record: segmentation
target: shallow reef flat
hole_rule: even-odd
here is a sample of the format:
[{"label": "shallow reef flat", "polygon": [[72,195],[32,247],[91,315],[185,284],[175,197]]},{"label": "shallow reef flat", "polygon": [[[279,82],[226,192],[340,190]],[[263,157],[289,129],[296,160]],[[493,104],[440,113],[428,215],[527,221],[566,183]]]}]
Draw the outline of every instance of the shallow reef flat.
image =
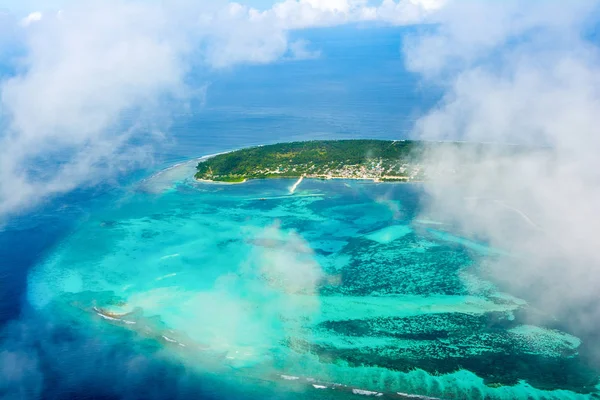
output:
[{"label": "shallow reef flat", "polygon": [[164,175],[153,185],[152,178],[117,204],[102,206],[43,261],[30,275],[29,300],[40,312],[78,321],[93,334],[123,336],[127,346],[132,336],[151,344],[142,350],[168,352],[176,361],[205,374],[217,375],[226,385],[245,384],[259,391],[276,389],[289,394],[288,398],[348,398],[362,396],[392,398],[497,399],[595,399],[599,375],[585,366],[580,357],[581,339],[547,325],[532,325],[527,317],[528,303],[501,291],[479,271],[483,262],[511,255],[464,237],[445,222],[433,220],[420,212],[418,185],[306,180],[290,195],[291,180],[250,181],[242,185],[209,185],[185,178],[172,169],[168,173],[178,178],[167,185]]}]

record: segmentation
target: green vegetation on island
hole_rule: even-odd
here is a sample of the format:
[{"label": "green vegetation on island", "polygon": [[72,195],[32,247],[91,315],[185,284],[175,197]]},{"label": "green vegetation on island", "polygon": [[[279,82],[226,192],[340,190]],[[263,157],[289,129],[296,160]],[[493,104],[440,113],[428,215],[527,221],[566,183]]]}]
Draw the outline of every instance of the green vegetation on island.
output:
[{"label": "green vegetation on island", "polygon": [[418,155],[423,149],[423,143],[414,141],[358,140],[333,140],[331,141],[315,141],[284,143],[247,148],[215,156],[199,163],[197,167],[196,179],[226,182],[242,182],[249,179],[282,178],[298,178],[302,176],[313,178],[323,178],[371,179],[385,181],[409,181],[421,178],[421,168],[416,162]]},{"label": "green vegetation on island", "polygon": [[369,179],[377,181],[402,182],[421,181],[427,177],[422,164],[424,152],[428,150],[445,149],[468,149],[470,154],[478,154],[493,149],[505,151],[506,147],[478,144],[400,140],[396,141],[386,140],[325,140],[317,141],[282,143],[241,149],[209,158],[199,163],[195,179],[222,182],[237,183],[252,179],[281,178],[298,178],[303,177],[325,179],[337,178],[350,179]]}]

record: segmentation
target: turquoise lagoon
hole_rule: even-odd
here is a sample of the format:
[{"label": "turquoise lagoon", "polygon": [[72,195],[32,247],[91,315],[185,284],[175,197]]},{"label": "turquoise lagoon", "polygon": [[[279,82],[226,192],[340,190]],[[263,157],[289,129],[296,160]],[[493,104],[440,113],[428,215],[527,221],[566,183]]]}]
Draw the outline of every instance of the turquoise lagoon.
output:
[{"label": "turquoise lagoon", "polygon": [[247,397],[326,398],[370,396],[388,398],[499,399],[562,399],[595,398],[597,375],[585,367],[579,356],[581,340],[564,331],[530,324],[531,307],[523,300],[502,292],[479,272],[488,260],[511,255],[465,238],[451,226],[420,212],[421,188],[417,185],[337,180],[306,180],[291,194],[292,180],[249,181],[243,184],[211,184],[192,181],[194,163],[186,163],[164,171],[136,185],[127,195],[96,211],[54,249],[30,274],[28,300],[35,308],[85,327],[93,335],[123,339],[123,345],[135,342],[141,351],[159,353],[173,363],[223,382],[223,386],[242,386]]}]

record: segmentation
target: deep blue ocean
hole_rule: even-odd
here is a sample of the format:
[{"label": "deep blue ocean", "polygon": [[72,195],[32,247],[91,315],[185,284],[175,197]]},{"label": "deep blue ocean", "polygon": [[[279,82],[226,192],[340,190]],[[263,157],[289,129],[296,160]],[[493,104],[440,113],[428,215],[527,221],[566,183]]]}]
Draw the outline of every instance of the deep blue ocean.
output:
[{"label": "deep blue ocean", "polygon": [[199,87],[206,84],[206,97],[171,118],[165,142],[156,147],[153,164],[96,187],[82,189],[49,201],[37,209],[7,221],[0,232],[0,369],[0,399],[93,399],[350,398],[355,397],[477,399],[545,399],[594,398],[599,377],[582,362],[577,351],[582,341],[567,331],[530,323],[528,302],[503,292],[477,271],[488,258],[509,256],[498,250],[460,236],[449,223],[421,213],[422,189],[419,185],[378,184],[355,181],[305,181],[291,194],[292,180],[256,181],[238,185],[201,184],[191,180],[196,158],[247,146],[297,140],[357,138],[408,139],[415,120],[439,101],[440,94],[404,69],[400,49],[407,30],[387,28],[367,29],[352,27],[301,32],[322,55],[319,59],[237,67],[224,71],[196,72],[190,78]]}]

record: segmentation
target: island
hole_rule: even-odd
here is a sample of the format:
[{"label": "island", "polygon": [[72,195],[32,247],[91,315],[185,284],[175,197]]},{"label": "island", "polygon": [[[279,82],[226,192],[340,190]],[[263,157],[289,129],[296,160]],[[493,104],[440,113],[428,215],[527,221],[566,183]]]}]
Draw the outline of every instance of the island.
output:
[{"label": "island", "polygon": [[380,182],[392,181],[397,182],[405,182],[418,181],[424,179],[424,171],[419,159],[426,147],[424,142],[405,140],[394,141],[390,140],[323,140],[283,143],[247,148],[217,155],[206,159],[198,164],[195,179],[202,181],[237,183],[252,179],[284,178],[353,179],[368,179]]},{"label": "island", "polygon": [[[407,140],[323,140],[281,143],[246,148],[203,158],[197,166],[195,177],[198,181],[230,183],[239,183],[254,179],[286,178],[301,179],[305,178],[328,179],[353,179],[372,180],[376,182],[418,182],[436,178],[461,177],[468,179],[471,174],[468,167],[476,167],[482,161],[496,160],[499,168],[511,168],[517,155],[535,152],[549,154],[547,149],[518,145],[458,142],[438,142]],[[460,162],[453,165],[436,161],[450,154],[459,157]],[[423,164],[426,159],[429,165]]]}]

